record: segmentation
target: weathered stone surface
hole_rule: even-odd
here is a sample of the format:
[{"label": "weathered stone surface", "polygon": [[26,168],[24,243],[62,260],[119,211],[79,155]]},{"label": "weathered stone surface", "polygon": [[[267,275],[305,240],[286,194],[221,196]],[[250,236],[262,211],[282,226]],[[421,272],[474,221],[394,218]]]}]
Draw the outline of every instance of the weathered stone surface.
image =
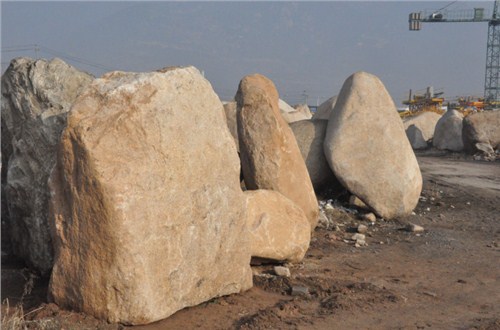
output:
[{"label": "weathered stone surface", "polygon": [[463,115],[459,112],[455,110],[448,110],[439,120],[437,124],[436,124],[433,141],[433,146],[437,148],[442,150],[459,151],[463,151],[462,131],[463,123]]},{"label": "weathered stone surface", "polygon": [[413,149],[424,149],[428,147],[428,143],[433,137],[435,128],[437,123],[442,116],[434,112],[424,112],[416,116],[407,118],[403,121],[407,136]]},{"label": "weathered stone surface", "polygon": [[236,114],[237,106],[236,102],[232,101],[228,102],[223,102],[224,110],[226,115],[227,125],[230,131],[230,132],[234,139],[236,146],[236,147],[239,152],[238,132],[237,125],[237,121]]},{"label": "weathered stone surface", "polygon": [[328,186],[338,188],[342,188],[340,184],[335,177],[325,157],[323,149],[323,144],[326,132],[328,121],[324,120],[318,120],[314,121],[310,120],[303,120],[289,124],[295,136],[302,156],[305,161],[308,172],[315,190],[318,191]]},{"label": "weathered stone surface", "polygon": [[92,81],[93,77],[70,66],[61,60],[35,60],[28,58],[18,58],[13,60],[2,77],[2,97],[1,106],[2,128],[2,142],[3,166],[8,160],[8,168],[2,168],[2,183],[5,189],[5,195],[8,211],[8,218],[13,252],[22,258],[30,265],[44,274],[49,272],[53,263],[53,251],[47,222],[49,193],[47,181],[56,157],[56,146],[66,122],[66,115],[80,91]]},{"label": "weathered stone surface", "polygon": [[238,124],[238,131],[243,174],[247,188],[252,190],[259,189],[265,189],[278,191],[301,207],[313,228],[317,225],[318,217],[318,205],[311,181],[305,164],[293,133],[280,114],[278,106],[278,93],[272,81],[261,75],[255,74],[244,77],[241,81],[235,98],[238,104],[237,116]]},{"label": "weathered stone surface", "polygon": [[310,224],[301,208],[277,191],[264,190],[245,191],[247,199],[247,222],[250,234],[252,256],[262,258],[281,261],[298,262],[302,260],[309,246],[311,234]]},{"label": "weathered stone surface", "polygon": [[337,101],[337,95],[330,98],[324,102],[318,107],[316,111],[312,117],[313,120],[329,120],[331,112],[332,112],[334,108]]},{"label": "weathered stone surface", "polygon": [[472,114],[466,117],[463,121],[462,138],[465,151],[472,154],[479,151],[490,150],[485,144],[488,144],[493,150],[500,150],[500,111],[496,111],[485,111]]},{"label": "weathered stone surface", "polygon": [[194,67],[187,67],[148,73],[112,72],[97,80],[77,99],[68,119],[68,126],[63,132],[56,166],[50,178],[52,220],[55,239],[56,259],[49,287],[50,296],[60,306],[84,312],[109,321],[130,324],[144,324],[165,318],[182,308],[198,304],[214,297],[242,291],[251,287],[250,246],[244,210],[245,197],[239,186],[239,161],[234,142],[227,127],[222,104],[210,85]]},{"label": "weathered stone surface", "polygon": [[324,145],[326,157],[337,178],[350,192],[358,197],[381,217],[389,219],[410,214],[418,202],[422,186],[422,178],[416,158],[405,134],[404,128],[393,101],[381,81],[375,76],[365,72],[358,72],[349,77],[345,82],[340,93],[334,110],[331,114],[328,125]]},{"label": "weathered stone surface", "polygon": [[288,123],[296,122],[297,121],[311,119],[312,115],[307,105],[296,108],[292,107],[285,102],[283,100],[279,99],[279,106],[280,112],[284,120]]}]

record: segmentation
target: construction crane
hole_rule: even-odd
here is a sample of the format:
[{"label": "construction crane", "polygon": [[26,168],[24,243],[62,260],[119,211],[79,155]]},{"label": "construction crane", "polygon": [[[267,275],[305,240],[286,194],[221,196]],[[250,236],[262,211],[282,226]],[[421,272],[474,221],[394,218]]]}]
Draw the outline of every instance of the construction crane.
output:
[{"label": "construction crane", "polygon": [[488,30],[486,63],[485,82],[484,93],[485,109],[491,109],[500,107],[500,88],[499,84],[500,78],[500,19],[499,12],[500,0],[495,0],[491,18],[486,18],[484,8],[475,8],[471,10],[452,11],[444,10],[450,5],[457,1],[455,1],[444,7],[436,11],[426,12],[414,12],[409,15],[409,31],[417,31],[421,30],[422,23],[441,23],[476,22],[488,22]]}]

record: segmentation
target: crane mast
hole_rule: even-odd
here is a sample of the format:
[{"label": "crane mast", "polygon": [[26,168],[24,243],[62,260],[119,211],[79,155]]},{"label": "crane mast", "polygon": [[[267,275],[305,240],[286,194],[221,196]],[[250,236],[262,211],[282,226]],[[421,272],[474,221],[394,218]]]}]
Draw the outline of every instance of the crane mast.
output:
[{"label": "crane mast", "polygon": [[440,10],[432,12],[414,12],[409,15],[409,27],[410,31],[420,31],[423,22],[430,23],[446,23],[469,22],[488,22],[488,32],[486,58],[486,66],[485,77],[484,96],[485,102],[489,108],[498,108],[500,105],[500,88],[499,84],[500,78],[500,23],[499,6],[500,0],[495,0],[491,18],[484,18],[484,8],[476,8],[472,11],[464,12],[451,12],[447,11],[441,12]]}]

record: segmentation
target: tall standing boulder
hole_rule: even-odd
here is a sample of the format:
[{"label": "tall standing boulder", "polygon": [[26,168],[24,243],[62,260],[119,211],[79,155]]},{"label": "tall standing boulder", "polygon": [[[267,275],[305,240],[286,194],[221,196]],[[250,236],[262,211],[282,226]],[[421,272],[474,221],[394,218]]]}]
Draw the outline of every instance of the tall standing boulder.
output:
[{"label": "tall standing boulder", "polygon": [[442,116],[434,112],[424,112],[416,116],[407,118],[403,121],[407,137],[413,149],[424,149],[428,147],[428,143],[432,140],[434,133],[435,128],[437,123]]},{"label": "tall standing boulder", "polygon": [[240,164],[233,139],[227,127],[222,104],[209,83],[196,68],[168,68],[160,72],[144,73],[112,72],[95,81],[78,99],[71,111],[60,143],[57,164],[50,178],[53,232],[55,237],[56,259],[49,286],[50,297],[60,306],[87,313],[108,321],[129,324],[145,324],[165,318],[182,308],[195,305],[215,297],[242,291],[251,288],[250,249],[244,209],[245,198],[239,184]]},{"label": "tall standing boulder", "polygon": [[459,151],[463,151],[462,131],[463,125],[463,115],[459,111],[453,110],[448,110],[439,120],[436,125],[434,135],[433,142],[433,146],[437,148],[442,150]]},{"label": "tall standing boulder", "polygon": [[329,120],[324,145],[325,155],[337,178],[350,192],[358,197],[381,217],[389,219],[410,214],[417,204],[422,187],[422,178],[416,158],[405,134],[404,128],[393,101],[383,84],[376,76],[365,72],[356,72],[345,81]]},{"label": "tall standing boulder", "polygon": [[332,112],[334,108],[337,101],[337,95],[335,95],[330,98],[324,102],[318,107],[316,111],[312,117],[313,120],[329,120],[331,112]]},{"label": "tall standing boulder", "polygon": [[251,190],[260,189],[274,190],[279,192],[301,207],[314,230],[318,220],[318,205],[312,184],[305,164],[293,133],[280,114],[278,103],[279,97],[275,86],[271,80],[259,74],[245,76],[241,81],[235,98],[238,105],[237,116],[242,168],[246,187]]},{"label": "tall standing boulder", "polygon": [[328,122],[327,120],[302,120],[290,124],[290,128],[291,128],[297,141],[301,154],[305,162],[311,181],[316,192],[320,191],[324,188],[328,187],[337,189],[341,187],[330,167],[326,159],[323,148]]},{"label": "tall standing boulder", "polygon": [[482,144],[489,146],[493,150],[500,150],[500,111],[485,111],[472,114],[468,116],[463,120],[462,137],[465,151],[472,154],[478,152],[480,149],[485,149],[479,145]]},{"label": "tall standing boulder", "polygon": [[304,213],[300,207],[277,191],[263,190],[251,190],[245,192],[246,198],[247,223],[250,235],[251,255],[255,257],[280,261],[299,262],[303,259],[306,252],[309,246],[311,235],[311,231],[310,224]]},{"label": "tall standing boulder", "polygon": [[47,182],[51,170],[55,163],[57,145],[62,131],[66,124],[66,116],[78,94],[93,80],[92,76],[78,70],[59,59],[47,60],[34,60],[27,58],[15,58],[2,77],[2,101],[1,105],[2,135],[10,137],[10,141],[2,141],[2,150],[3,166],[8,160],[8,167],[6,173],[2,173],[2,181],[5,175],[5,195],[8,211],[8,218],[13,252],[43,274],[48,274],[53,263],[53,252],[48,223],[48,207],[49,193]]}]

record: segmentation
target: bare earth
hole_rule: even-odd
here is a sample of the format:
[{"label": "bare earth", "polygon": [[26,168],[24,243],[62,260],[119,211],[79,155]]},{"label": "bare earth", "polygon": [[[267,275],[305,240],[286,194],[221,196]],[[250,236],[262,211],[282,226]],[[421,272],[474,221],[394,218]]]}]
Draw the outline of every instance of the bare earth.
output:
[{"label": "bare earth", "polygon": [[[421,153],[418,157],[424,179],[422,197],[414,215],[394,221],[378,221],[374,224],[359,220],[355,214],[339,212],[336,222],[339,230],[317,229],[306,257],[302,263],[289,266],[292,278],[274,276],[273,265],[254,266],[254,288],[244,293],[215,299],[195,307],[185,309],[162,321],[133,329],[420,329],[500,329],[500,162],[471,161],[457,155]],[[9,300],[11,314],[26,290],[22,301],[25,313],[33,311],[24,317],[29,327],[36,329],[120,329],[122,325],[104,323],[86,315],[59,310],[55,305],[46,303],[47,280],[34,277],[17,261],[2,257],[2,317],[8,316],[5,298]],[[368,225],[367,240],[368,246],[356,248],[349,240],[358,224]],[[426,230],[420,234],[401,230],[409,223],[421,225]],[[307,290],[304,295],[297,292]]]}]

